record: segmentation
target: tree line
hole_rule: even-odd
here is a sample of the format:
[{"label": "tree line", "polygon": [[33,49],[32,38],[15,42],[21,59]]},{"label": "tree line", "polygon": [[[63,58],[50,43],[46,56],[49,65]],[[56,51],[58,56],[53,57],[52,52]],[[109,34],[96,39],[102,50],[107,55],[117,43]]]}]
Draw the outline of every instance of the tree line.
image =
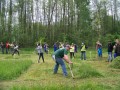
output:
[{"label": "tree line", "polygon": [[13,42],[17,42],[22,46],[31,46],[36,44],[34,43],[39,41],[43,43],[43,42],[47,42],[49,45],[53,45],[53,43],[57,41],[64,42],[74,43],[79,44],[83,42],[90,46],[94,46],[95,42],[99,39],[105,46],[108,40],[114,40],[115,38],[119,38],[120,30],[120,16],[119,18],[120,10],[120,1],[118,0],[0,0],[0,41],[7,42],[5,41]]}]

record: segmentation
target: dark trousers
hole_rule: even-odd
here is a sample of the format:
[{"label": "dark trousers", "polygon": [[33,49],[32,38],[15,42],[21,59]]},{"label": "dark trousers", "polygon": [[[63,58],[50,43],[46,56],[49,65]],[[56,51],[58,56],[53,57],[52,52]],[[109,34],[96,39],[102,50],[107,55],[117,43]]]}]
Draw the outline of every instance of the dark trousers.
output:
[{"label": "dark trousers", "polygon": [[39,64],[40,61],[41,56],[44,63],[44,58],[43,53],[38,53],[39,57],[38,62]]},{"label": "dark trousers", "polygon": [[70,52],[70,58],[72,59],[74,56],[74,52]]},{"label": "dark trousers", "polygon": [[9,50],[9,48],[6,48],[6,54],[8,54]]},{"label": "dark trousers", "polygon": [[1,48],[2,52],[3,55],[4,53],[4,48]]},{"label": "dark trousers", "polygon": [[19,51],[15,49],[13,52],[12,56],[17,52],[19,56]]}]

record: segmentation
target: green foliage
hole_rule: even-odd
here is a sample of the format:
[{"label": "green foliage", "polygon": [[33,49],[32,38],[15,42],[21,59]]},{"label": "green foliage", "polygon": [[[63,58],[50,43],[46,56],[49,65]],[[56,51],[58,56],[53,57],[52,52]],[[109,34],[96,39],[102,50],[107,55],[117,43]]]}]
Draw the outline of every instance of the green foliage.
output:
[{"label": "green foliage", "polygon": [[19,76],[21,75],[21,73],[27,69],[28,69],[28,68],[32,63],[32,61],[28,60],[7,60],[3,61],[0,61],[0,80],[5,80],[14,79]]},{"label": "green foliage", "polygon": [[102,77],[103,75],[94,68],[87,64],[83,64],[81,65],[80,65],[77,71],[78,73],[78,78],[84,78],[97,77]]},{"label": "green foliage", "polygon": [[120,56],[116,57],[113,61],[110,66],[111,67],[118,69],[120,69]]}]

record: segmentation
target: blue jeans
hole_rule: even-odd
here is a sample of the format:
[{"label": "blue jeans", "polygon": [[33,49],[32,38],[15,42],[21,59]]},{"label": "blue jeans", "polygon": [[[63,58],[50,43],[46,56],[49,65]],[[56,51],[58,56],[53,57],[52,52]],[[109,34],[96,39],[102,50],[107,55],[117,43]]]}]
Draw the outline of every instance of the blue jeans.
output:
[{"label": "blue jeans", "polygon": [[84,60],[82,59],[86,60],[86,52],[85,51],[81,51],[81,60]]},{"label": "blue jeans", "polygon": [[108,52],[108,62],[112,61],[112,52]]},{"label": "blue jeans", "polygon": [[67,76],[67,73],[65,64],[62,58],[55,58],[56,60],[56,64],[54,68],[54,73],[57,73],[59,66],[60,65],[61,65],[64,77],[65,76]]}]

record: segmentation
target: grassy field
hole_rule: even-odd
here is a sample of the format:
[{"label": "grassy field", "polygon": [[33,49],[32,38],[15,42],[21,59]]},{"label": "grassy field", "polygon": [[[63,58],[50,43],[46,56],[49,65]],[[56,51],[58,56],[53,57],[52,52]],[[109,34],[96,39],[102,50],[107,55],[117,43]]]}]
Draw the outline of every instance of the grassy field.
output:
[{"label": "grassy field", "polygon": [[[0,65],[2,72],[0,72],[0,75],[2,75],[3,71],[5,70],[5,73],[9,70],[8,72],[12,73],[9,75],[13,78],[4,78],[4,79],[0,77],[0,90],[74,90],[72,89],[77,90],[120,90],[120,69],[115,69],[110,67],[110,65],[111,63],[106,62],[107,60],[107,53],[105,49],[103,52],[103,58],[97,58],[96,52],[91,49],[88,49],[87,52],[87,60],[80,60],[80,52],[79,52],[75,54],[75,58],[73,59],[72,60],[74,64],[72,69],[75,77],[75,79],[72,78],[71,75],[67,62],[66,65],[68,73],[68,77],[64,77],[62,73],[61,66],[59,69],[58,74],[53,75],[53,68],[55,63],[54,62],[51,57],[52,50],[51,49],[49,54],[44,54],[45,59],[45,63],[43,63],[41,59],[40,63],[37,63],[38,57],[36,53],[35,54],[34,49],[30,49],[26,48],[28,49],[21,49],[20,52],[20,56],[16,55],[12,57],[12,55],[10,54],[6,55],[5,53],[4,55],[0,54]],[[14,67],[15,68],[17,67],[23,68],[19,71],[20,75],[15,76],[14,77],[12,69],[10,72],[9,68],[10,69]],[[8,69],[3,68],[6,66],[7,64],[9,69]],[[18,71],[18,69],[14,69],[16,70],[14,71]],[[23,69],[24,66],[25,68],[26,66],[28,67]],[[31,62],[32,60],[32,64]],[[15,64],[16,62],[16,66]]]}]

